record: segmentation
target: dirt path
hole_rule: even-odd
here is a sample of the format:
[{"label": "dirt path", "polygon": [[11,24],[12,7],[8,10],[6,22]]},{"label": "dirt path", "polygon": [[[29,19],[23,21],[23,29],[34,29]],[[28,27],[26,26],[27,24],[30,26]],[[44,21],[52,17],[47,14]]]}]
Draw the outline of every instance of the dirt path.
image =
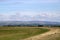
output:
[{"label": "dirt path", "polygon": [[28,38],[24,39],[25,40],[43,40],[43,39],[48,37],[46,36],[52,35],[57,33],[60,33],[59,30],[60,32],[60,29],[58,28],[50,28],[50,31],[39,35]]}]

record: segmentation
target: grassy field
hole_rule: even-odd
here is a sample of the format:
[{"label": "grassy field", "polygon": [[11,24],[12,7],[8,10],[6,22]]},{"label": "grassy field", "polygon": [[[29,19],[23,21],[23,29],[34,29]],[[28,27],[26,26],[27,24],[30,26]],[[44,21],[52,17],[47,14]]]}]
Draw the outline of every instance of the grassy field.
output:
[{"label": "grassy field", "polygon": [[57,34],[50,35],[49,39],[46,40],[60,40],[60,33],[55,33]]},{"label": "grassy field", "polygon": [[30,27],[0,27],[0,40],[23,40],[21,39],[27,38],[31,36],[32,36],[44,33],[50,30],[42,28]]},{"label": "grassy field", "polygon": [[49,35],[47,36],[43,39],[41,40],[60,40],[60,33],[56,33],[56,34]]}]

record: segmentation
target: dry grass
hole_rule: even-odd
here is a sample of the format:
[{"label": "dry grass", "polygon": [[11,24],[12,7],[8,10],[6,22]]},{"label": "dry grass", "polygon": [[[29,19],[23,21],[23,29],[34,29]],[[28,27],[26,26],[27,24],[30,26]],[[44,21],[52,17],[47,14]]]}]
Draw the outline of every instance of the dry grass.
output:
[{"label": "dry grass", "polygon": [[24,39],[25,40],[60,40],[60,28],[56,27],[48,28],[48,27],[46,28],[50,29],[50,31],[39,35],[28,38]]},{"label": "dry grass", "polygon": [[42,28],[32,27],[0,27],[0,40],[21,40],[25,38],[29,37],[40,34],[44,33],[50,30]]}]

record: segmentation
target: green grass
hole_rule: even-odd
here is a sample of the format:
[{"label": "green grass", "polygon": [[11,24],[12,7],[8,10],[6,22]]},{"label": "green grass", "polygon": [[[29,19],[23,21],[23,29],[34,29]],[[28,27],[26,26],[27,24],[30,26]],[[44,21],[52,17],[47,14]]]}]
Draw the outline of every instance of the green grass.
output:
[{"label": "green grass", "polygon": [[30,27],[0,27],[0,40],[19,40],[30,37],[36,35],[44,33],[50,30],[42,28]]}]

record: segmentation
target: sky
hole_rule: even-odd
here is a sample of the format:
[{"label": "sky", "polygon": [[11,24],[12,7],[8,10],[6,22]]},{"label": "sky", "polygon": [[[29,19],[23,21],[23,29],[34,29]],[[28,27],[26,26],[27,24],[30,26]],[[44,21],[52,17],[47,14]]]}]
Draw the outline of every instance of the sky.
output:
[{"label": "sky", "polygon": [[56,22],[60,22],[60,0],[0,0],[0,21],[51,21],[54,22],[52,21]]}]

